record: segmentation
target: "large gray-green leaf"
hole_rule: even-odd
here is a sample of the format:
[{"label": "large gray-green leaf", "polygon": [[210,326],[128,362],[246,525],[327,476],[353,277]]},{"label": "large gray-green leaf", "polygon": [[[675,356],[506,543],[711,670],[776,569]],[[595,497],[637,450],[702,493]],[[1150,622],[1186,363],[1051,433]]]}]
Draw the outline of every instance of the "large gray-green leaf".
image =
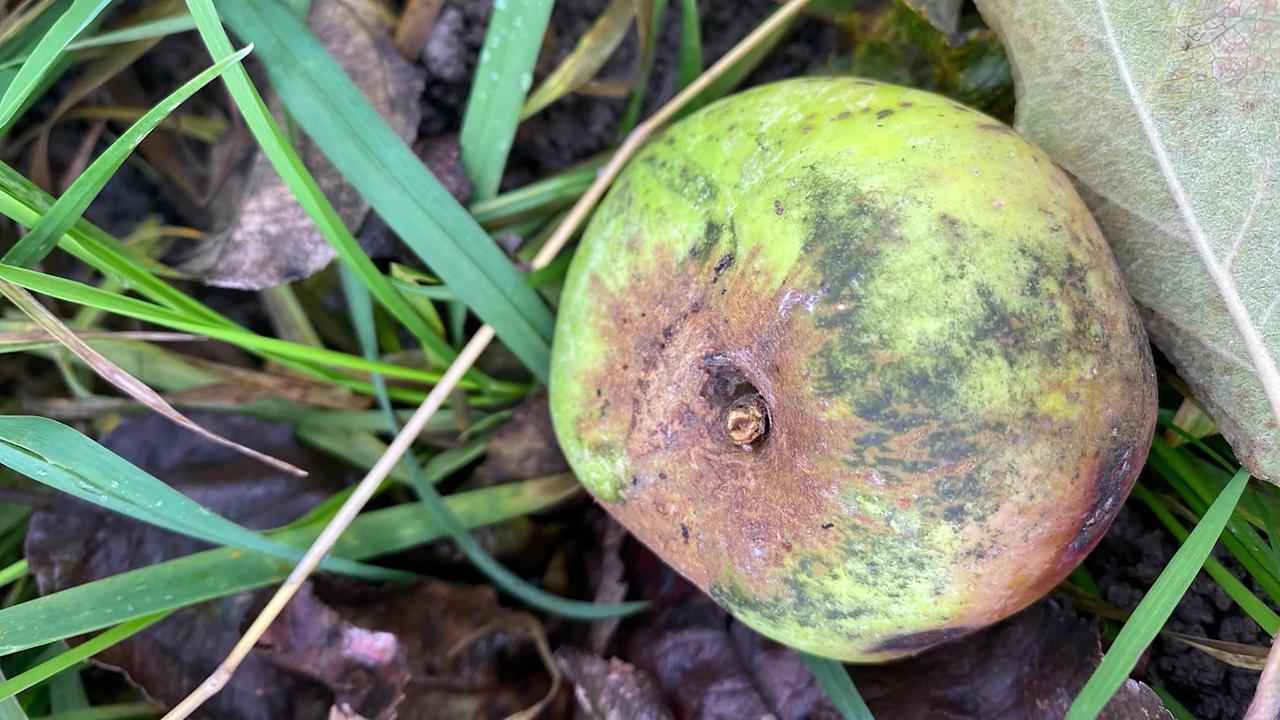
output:
[{"label": "large gray-green leaf", "polygon": [[1003,39],[1014,63],[1017,94],[1016,127],[1076,176],[1124,271],[1130,291],[1143,308],[1148,330],[1207,407],[1245,464],[1256,474],[1280,483],[1280,59],[1280,8],[1268,0],[1174,0],[1156,3],[1115,0],[978,0],[979,9]]}]

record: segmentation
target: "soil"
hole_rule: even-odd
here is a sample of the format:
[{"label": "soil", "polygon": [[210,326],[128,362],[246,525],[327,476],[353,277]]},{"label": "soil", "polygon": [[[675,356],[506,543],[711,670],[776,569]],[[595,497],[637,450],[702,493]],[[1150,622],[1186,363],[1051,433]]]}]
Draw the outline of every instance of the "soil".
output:
[{"label": "soil", "polygon": [[[1128,502],[1108,532],[1084,564],[1097,583],[1105,600],[1128,611],[1134,609],[1179,547],[1177,543],[1151,512],[1138,501]],[[1233,720],[1243,716],[1258,681],[1258,672],[1235,668],[1177,641],[1158,638],[1139,665],[1145,665],[1145,680],[1166,689],[1201,720]],[[1271,639],[1204,573],[1199,574],[1169,620],[1165,629],[1190,635],[1262,646],[1268,645]],[[1267,597],[1219,544],[1213,555],[1262,599]]]},{"label": "soil", "polygon": [[[629,99],[574,94],[553,104],[522,124],[509,162],[504,187],[515,187],[593,156],[618,141],[616,129]],[[429,72],[420,134],[425,137],[457,131],[492,5],[491,0],[451,0],[443,7],[422,58]],[[788,41],[783,42],[744,84],[749,85],[820,71],[838,45],[839,32],[834,26],[814,19],[802,20]],[[704,61],[708,67],[778,6],[774,0],[720,0],[700,3]],[[551,22],[553,38],[544,49],[539,68],[542,72],[558,63],[604,9],[610,0],[563,0],[554,4]],[[681,20],[678,4],[673,3],[664,16],[644,108],[649,113],[674,95]],[[640,50],[634,30],[597,76],[602,81],[624,81],[630,78]]]}]

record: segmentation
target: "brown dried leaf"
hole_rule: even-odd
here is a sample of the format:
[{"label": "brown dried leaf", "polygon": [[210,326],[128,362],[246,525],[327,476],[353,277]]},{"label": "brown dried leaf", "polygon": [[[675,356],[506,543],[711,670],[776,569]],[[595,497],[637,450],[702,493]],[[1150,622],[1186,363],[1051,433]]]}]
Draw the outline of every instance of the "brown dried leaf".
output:
[{"label": "brown dried leaf", "polygon": [[[596,587],[595,602],[606,604],[622,602],[626,597],[628,586],[625,579],[625,566],[621,557],[622,544],[627,534],[625,529],[610,517],[606,517],[604,534],[601,547],[600,577]],[[603,656],[607,647],[621,620],[619,617],[598,621],[592,624],[590,636],[590,649],[598,656]]]},{"label": "brown dried leaf", "polygon": [[259,641],[259,652],[279,666],[323,683],[334,695],[330,716],[366,718],[370,720],[389,720],[396,717],[396,708],[404,698],[404,689],[410,679],[406,653],[396,637],[389,633],[370,630],[353,625],[315,597],[309,584],[303,586]]},{"label": "brown dried leaf", "polygon": [[[257,155],[244,181],[225,183],[223,195],[216,202],[220,230],[183,263],[187,271],[203,275],[208,284],[245,289],[258,289],[306,278],[326,266],[336,255],[264,156]],[[387,10],[380,0],[318,0],[312,4],[309,26],[367,99],[403,140],[411,141],[421,116],[419,101],[424,85],[423,73],[400,57],[393,48]],[[298,145],[299,154],[348,229],[358,229],[369,211],[369,205],[312,142],[304,138]]]},{"label": "brown dried leaf", "polygon": [[575,697],[584,720],[671,720],[672,716],[652,678],[635,667],[616,658],[605,660],[574,648],[562,647],[555,652],[556,663],[575,687]]},{"label": "brown dried leaf", "polygon": [[775,717],[781,720],[838,720],[841,716],[793,651],[753,633],[733,620],[709,599],[698,594],[681,603],[660,608],[645,615],[631,631],[622,656],[655,679],[675,717],[706,720]]},{"label": "brown dried leaf", "polygon": [[434,720],[473,720],[477,718],[505,718],[540,706],[552,693],[558,679],[544,670],[551,660],[541,630],[530,616],[501,608],[492,586],[461,587],[438,581],[424,580],[406,587],[383,589],[376,601],[336,606],[350,622],[394,634],[405,649],[411,674],[404,701],[397,710],[401,718],[430,718]]},{"label": "brown dried leaf", "polygon": [[[1048,600],[1038,604],[1011,619],[976,634],[912,658],[880,666],[855,668],[854,681],[878,720],[905,720],[926,717],[938,720],[982,720],[995,717],[1015,717],[1024,720],[1060,720],[1102,657],[1097,628],[1057,601]],[[1145,718],[1173,720],[1150,689],[1134,680],[1125,685],[1099,717],[1103,720],[1137,720]]]},{"label": "brown dried leaf", "polygon": [[483,484],[493,484],[561,473],[569,469],[555,437],[548,408],[546,392],[540,391],[525,400],[515,408],[511,419],[501,425],[488,442],[486,457],[474,474],[477,481]]},{"label": "brown dried leaf", "polygon": [[[1102,657],[1097,628],[1060,601],[1045,600],[1011,619],[970,636],[907,659],[882,665],[850,667],[856,685],[877,720],[986,720],[997,717],[1024,720],[1060,720]],[[761,636],[735,620],[643,548],[629,544],[626,556],[628,575],[635,595],[652,601],[655,608],[622,627],[623,659],[653,676],[676,718],[693,719],[761,717],[768,712],[780,720],[834,718],[840,716],[793,650]],[[1100,718],[1104,720],[1173,720],[1152,690],[1132,680],[1117,693]]]},{"label": "brown dried leaf", "polygon": [[1161,636],[1174,639],[1235,667],[1258,671],[1264,668],[1269,649],[1267,647],[1199,637],[1162,629]]},{"label": "brown dried leaf", "polygon": [[[146,415],[126,418],[116,430],[101,439],[106,447],[151,473],[164,477],[181,491],[220,514],[253,529],[264,529],[290,522],[337,489],[337,484],[319,474],[301,479],[246,460],[227,449],[179,431],[156,415]],[[24,551],[41,592],[45,594],[208,548],[207,544],[69,499],[32,516]],[[176,703],[216,665],[239,636],[240,625],[250,619],[259,594],[246,593],[183,609],[96,657],[96,661],[123,671],[148,694],[166,705]],[[230,683],[197,717],[239,720],[322,717],[331,703],[331,693],[322,685],[279,666],[256,651],[251,653]],[[290,426],[210,413],[198,416],[201,422],[236,440],[250,439],[286,457],[304,462],[309,456],[293,443]],[[309,462],[313,467],[326,468],[323,462]]]},{"label": "brown dried leaf", "polygon": [[182,361],[222,378],[225,382],[171,393],[168,397],[172,400],[193,403],[213,403],[232,406],[266,398],[278,398],[322,408],[354,410],[368,408],[371,402],[369,398],[356,395],[350,391],[300,374],[285,375],[237,367],[187,355],[179,355]]},{"label": "brown dried leaf", "polygon": [[[130,340],[144,342],[195,342],[202,341],[204,337],[189,334],[158,331],[73,331],[81,340],[97,340],[101,339]],[[23,347],[56,344],[47,331],[42,330],[16,330],[0,332],[0,348]]]},{"label": "brown dried leaf", "polygon": [[422,53],[445,0],[407,0],[396,28],[394,43],[397,50],[405,59],[411,60]]}]

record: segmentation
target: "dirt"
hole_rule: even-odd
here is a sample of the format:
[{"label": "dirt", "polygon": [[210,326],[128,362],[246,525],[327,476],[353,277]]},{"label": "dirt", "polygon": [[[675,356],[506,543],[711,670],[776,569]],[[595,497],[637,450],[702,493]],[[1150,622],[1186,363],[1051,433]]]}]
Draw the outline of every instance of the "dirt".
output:
[{"label": "dirt", "polygon": [[[1126,610],[1134,609],[1179,547],[1176,541],[1140,502],[1128,502],[1104,538],[1085,563],[1102,592],[1103,599]],[[1145,665],[1145,674],[1135,674],[1167,690],[1201,720],[1234,720],[1243,716],[1258,681],[1258,672],[1236,668],[1180,643],[1159,638],[1140,662]],[[1265,646],[1271,639],[1239,608],[1213,580],[1201,572],[1179,604],[1165,629],[1201,637]],[[1262,599],[1267,596],[1219,544],[1213,555]]]},{"label": "dirt", "polygon": [[[517,187],[546,174],[560,170],[600,152],[618,141],[616,130],[628,99],[573,95],[560,100],[526,121],[520,128],[504,180],[504,188]],[[473,68],[476,64],[492,4],[490,0],[450,0],[442,10],[422,55],[429,73],[421,132],[424,136],[456,131],[460,125]],[[837,46],[839,32],[833,25],[806,18],[745,83],[750,85],[820,70]],[[704,63],[709,66],[778,6],[773,0],[701,2]],[[546,72],[572,50],[576,41],[607,5],[609,0],[563,0],[554,4],[551,22],[553,40],[545,45],[538,70]],[[664,16],[644,111],[651,112],[675,93],[680,27],[679,4],[673,2]],[[634,29],[597,77],[601,80],[627,81],[636,65],[639,48]]]}]

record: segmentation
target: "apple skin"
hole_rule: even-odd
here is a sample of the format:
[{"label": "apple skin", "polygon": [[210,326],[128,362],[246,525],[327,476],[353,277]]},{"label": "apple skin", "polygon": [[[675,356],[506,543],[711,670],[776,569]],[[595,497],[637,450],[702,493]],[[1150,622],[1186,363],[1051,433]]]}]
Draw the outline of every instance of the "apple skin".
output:
[{"label": "apple skin", "polygon": [[1156,413],[1156,387],[1149,345],[1108,246],[1070,181],[1047,155],[1000,122],[932,93],[852,78],[806,78],[759,87],[716,102],[669,128],[631,161],[591,219],[565,282],[553,348],[550,400],[557,437],[582,484],[635,536],[751,628],[803,651],[851,662],[878,662],[915,653],[1003,619],[1043,596],[1081,562],[1116,516],[1146,458]]}]

